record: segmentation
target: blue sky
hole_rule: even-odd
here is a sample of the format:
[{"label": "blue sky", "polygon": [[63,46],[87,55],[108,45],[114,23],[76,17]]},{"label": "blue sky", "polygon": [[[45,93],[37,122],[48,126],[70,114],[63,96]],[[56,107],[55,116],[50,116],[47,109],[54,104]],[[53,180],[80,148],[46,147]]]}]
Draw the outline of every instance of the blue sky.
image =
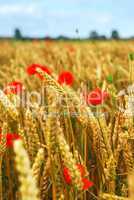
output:
[{"label": "blue sky", "polygon": [[109,36],[110,31],[115,28],[119,30],[121,36],[125,37],[134,35],[134,28],[133,24],[134,20],[134,10],[133,12],[134,4],[134,0],[0,0],[0,35],[12,35],[15,27],[20,28],[24,36],[44,36],[48,35],[53,36],[63,35],[70,36],[76,36],[75,30],[79,28],[79,33],[80,37],[84,37],[88,36],[90,31],[95,29],[101,34],[105,34]]}]

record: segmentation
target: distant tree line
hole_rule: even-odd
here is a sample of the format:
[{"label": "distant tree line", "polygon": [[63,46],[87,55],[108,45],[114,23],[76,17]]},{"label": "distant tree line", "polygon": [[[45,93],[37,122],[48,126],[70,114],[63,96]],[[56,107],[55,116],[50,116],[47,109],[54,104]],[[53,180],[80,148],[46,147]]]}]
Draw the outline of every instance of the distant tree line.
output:
[{"label": "distant tree line", "polygon": [[120,36],[118,31],[116,30],[112,30],[110,38],[108,38],[104,35],[99,35],[97,31],[93,30],[95,31],[91,31],[89,37],[89,39],[95,40],[99,40],[100,38],[100,40],[113,39],[117,40],[120,39]]},{"label": "distant tree line", "polygon": [[[98,40],[114,39],[116,40],[120,39],[120,36],[118,31],[116,30],[112,30],[110,38],[106,38],[108,37],[104,35],[98,35],[100,34],[96,31],[95,30],[91,31],[88,38],[85,39]],[[26,39],[22,36],[21,30],[20,32],[20,29],[16,28],[14,32],[14,38],[18,40],[22,39]],[[65,40],[73,39],[74,38],[69,38],[62,35],[58,36],[57,38],[53,38],[58,40],[62,39]],[[46,37],[44,38],[52,39],[52,38]],[[79,32],[77,28],[77,33]]]},{"label": "distant tree line", "polygon": [[120,37],[119,32],[116,30],[112,30],[110,37],[108,37],[105,35],[101,35],[96,31],[95,30],[91,31],[88,37],[86,38],[80,38],[79,34],[79,30],[77,28],[76,30],[77,36],[74,38],[68,37],[63,35],[59,35],[59,36],[54,38],[50,36],[45,36],[41,38],[39,37],[35,37],[37,38],[33,37],[23,36],[23,34],[22,34],[20,29],[18,28],[17,27],[14,31],[14,36],[12,37],[0,37],[1,41],[3,39],[7,39],[24,40],[45,40],[43,39],[48,40],[108,40],[112,39],[117,40],[121,39],[126,40],[134,39],[134,37],[124,38]]}]

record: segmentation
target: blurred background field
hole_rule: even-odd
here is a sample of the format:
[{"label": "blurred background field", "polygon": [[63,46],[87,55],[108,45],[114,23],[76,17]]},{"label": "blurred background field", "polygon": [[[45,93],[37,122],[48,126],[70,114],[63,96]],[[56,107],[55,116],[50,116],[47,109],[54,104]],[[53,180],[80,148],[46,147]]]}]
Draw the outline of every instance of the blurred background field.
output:
[{"label": "blurred background field", "polygon": [[[48,66],[57,74],[63,70],[70,70],[75,74],[76,83],[80,83],[80,81],[86,82],[89,78],[91,81],[96,79],[96,72],[99,67],[102,71],[102,80],[110,74],[112,75],[116,84],[120,84],[121,80],[127,78],[129,67],[128,56],[129,52],[134,52],[134,41],[99,41],[84,41],[82,42],[78,41],[72,42],[48,40],[41,41],[37,40],[30,41],[24,42],[12,40],[12,41],[5,40],[0,42],[0,44],[2,51],[0,52],[1,74],[1,84],[4,84],[6,81],[9,82],[16,79],[21,79],[27,81],[28,77],[26,77],[25,72],[27,66],[32,63],[37,63]],[[13,74],[6,79],[3,77],[7,75],[6,73]]]}]

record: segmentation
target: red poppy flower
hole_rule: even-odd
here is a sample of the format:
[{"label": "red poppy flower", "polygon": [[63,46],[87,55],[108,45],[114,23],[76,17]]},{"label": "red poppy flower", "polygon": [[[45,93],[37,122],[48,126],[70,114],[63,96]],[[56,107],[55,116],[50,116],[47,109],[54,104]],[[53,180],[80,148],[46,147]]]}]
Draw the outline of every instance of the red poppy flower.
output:
[{"label": "red poppy flower", "polygon": [[[13,142],[16,140],[21,139],[21,138],[18,134],[12,133],[7,133],[6,136],[6,146],[10,148],[11,147],[13,146]],[[2,136],[0,133],[0,142],[1,140],[1,136]]]},{"label": "red poppy flower", "polygon": [[81,177],[84,177],[86,173],[85,168],[82,164],[78,164],[76,165],[79,171],[80,171]]},{"label": "red poppy flower", "polygon": [[22,92],[23,88],[23,87],[22,83],[18,81],[14,81],[14,82],[9,83],[4,90],[4,93],[7,94],[20,94]]},{"label": "red poppy flower", "polygon": [[66,46],[66,47],[70,53],[74,53],[75,52],[75,48],[71,45],[70,45]]},{"label": "red poppy flower", "polygon": [[[82,178],[85,176],[86,170],[85,172],[85,167],[83,165],[79,164],[76,165],[78,169],[80,172],[82,180],[83,186],[83,190],[87,190],[94,185],[93,184],[93,183],[86,178]],[[68,168],[64,167],[63,172],[64,178],[66,183],[69,185],[72,183],[72,179]]]},{"label": "red poppy flower", "polygon": [[68,71],[64,71],[59,75],[58,80],[58,81],[61,85],[64,84],[72,86],[70,85],[72,85],[74,81],[74,77],[72,73]]},{"label": "red poppy flower", "polygon": [[82,179],[83,185],[83,190],[87,190],[91,187],[93,186],[93,182],[92,182],[85,178]]},{"label": "red poppy flower", "polygon": [[41,69],[43,72],[48,74],[51,75],[51,72],[49,68],[45,66],[42,66],[38,64],[33,64],[27,67],[27,71],[28,75],[35,75],[33,74],[38,75],[36,76],[43,80],[45,78],[37,72],[37,68]]},{"label": "red poppy flower", "polygon": [[109,96],[107,92],[106,91],[102,91],[100,88],[96,88],[96,89],[89,93],[86,98],[86,101],[88,105],[94,105],[94,106],[102,104],[108,97]]},{"label": "red poppy flower", "polygon": [[67,169],[69,168],[64,167],[63,171],[63,175],[66,183],[69,184],[71,184],[72,181],[69,170]]},{"label": "red poppy flower", "polygon": [[[72,180],[71,179],[70,173],[68,168],[64,167],[63,172],[64,178],[67,184],[71,184]],[[84,177],[86,172],[85,171],[85,167],[83,165],[79,164],[76,165],[81,175],[81,177]]]}]

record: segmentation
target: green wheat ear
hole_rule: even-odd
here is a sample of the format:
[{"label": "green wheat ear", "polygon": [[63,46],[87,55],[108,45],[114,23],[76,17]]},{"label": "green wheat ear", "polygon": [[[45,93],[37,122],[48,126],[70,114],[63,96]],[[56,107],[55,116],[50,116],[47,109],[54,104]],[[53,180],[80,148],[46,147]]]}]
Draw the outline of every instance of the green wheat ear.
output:
[{"label": "green wheat ear", "polygon": [[133,61],[134,59],[134,52],[130,52],[132,53],[129,53],[128,57],[130,61]]}]

